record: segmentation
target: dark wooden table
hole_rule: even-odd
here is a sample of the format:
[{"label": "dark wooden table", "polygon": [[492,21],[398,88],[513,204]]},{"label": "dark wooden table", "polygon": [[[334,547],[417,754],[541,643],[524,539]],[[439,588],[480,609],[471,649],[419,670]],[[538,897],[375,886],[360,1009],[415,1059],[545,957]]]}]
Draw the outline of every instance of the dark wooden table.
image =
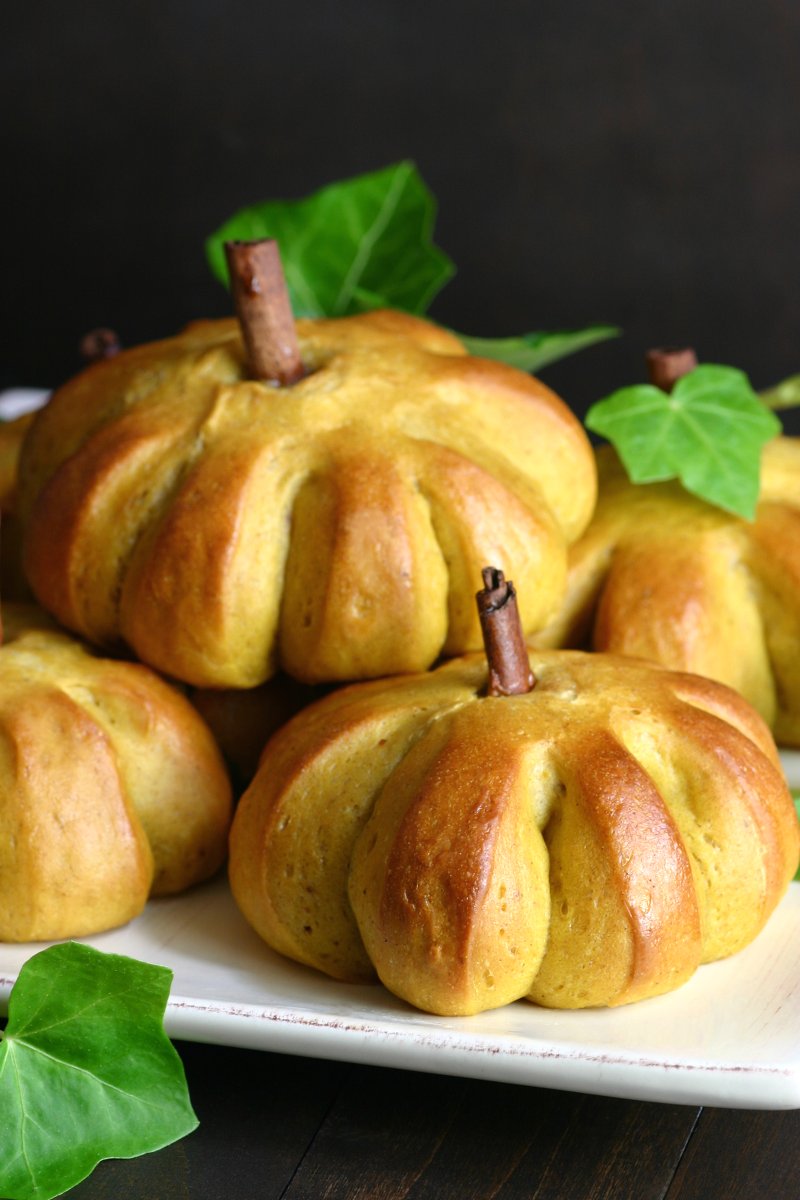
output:
[{"label": "dark wooden table", "polygon": [[800,1195],[800,1111],[775,1112],[713,1109],[613,1099],[513,1085],[292,1057],[271,1053],[178,1043],[201,1128],[184,1140],[142,1159],[101,1164],[88,1180],[68,1194],[76,1200],[379,1200],[744,1200],[796,1200]]}]

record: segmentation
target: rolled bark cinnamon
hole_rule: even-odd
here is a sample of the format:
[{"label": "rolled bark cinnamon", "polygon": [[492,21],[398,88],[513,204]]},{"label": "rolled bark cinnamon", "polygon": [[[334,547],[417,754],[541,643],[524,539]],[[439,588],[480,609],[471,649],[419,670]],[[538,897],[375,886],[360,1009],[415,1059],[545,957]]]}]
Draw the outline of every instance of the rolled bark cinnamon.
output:
[{"label": "rolled bark cinnamon", "polygon": [[484,588],[476,594],[476,598],[489,668],[488,696],[504,696],[530,692],[535,687],[535,678],[531,670],[513,583],[506,581],[502,571],[488,566],[482,570]]},{"label": "rolled bark cinnamon", "polygon": [[112,357],[121,351],[122,346],[118,334],[113,330],[101,327],[91,330],[84,335],[79,344],[79,352],[81,357],[89,363]]},{"label": "rolled bark cinnamon", "polygon": [[236,311],[242,329],[249,369],[253,378],[277,383],[284,386],[297,382],[305,374],[297,340],[294,321],[277,243],[273,238],[255,241],[233,241],[225,243],[225,252],[231,279],[231,288]]},{"label": "rolled bark cinnamon", "polygon": [[671,392],[674,386],[683,375],[687,374],[698,365],[696,353],[692,348],[655,348],[647,352],[646,361],[650,383],[666,392]]}]

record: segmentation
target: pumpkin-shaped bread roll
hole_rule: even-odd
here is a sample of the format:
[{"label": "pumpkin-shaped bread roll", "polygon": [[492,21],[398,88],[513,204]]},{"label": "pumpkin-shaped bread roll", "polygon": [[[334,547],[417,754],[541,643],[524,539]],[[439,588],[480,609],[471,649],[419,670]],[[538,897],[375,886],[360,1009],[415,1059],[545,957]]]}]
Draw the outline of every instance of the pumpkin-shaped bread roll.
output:
[{"label": "pumpkin-shaped bread roll", "polygon": [[391,992],[434,1014],[470,1014],[524,997],[544,1005],[567,1008],[628,1003],[677,988],[704,962],[733,954],[757,935],[788,885],[798,861],[798,823],[770,733],[758,714],[732,690],[707,680],[623,657],[548,650],[529,653],[536,686],[528,694],[487,696],[487,661],[480,655],[454,660],[427,674],[358,684],[338,690],[299,714],[271,740],[233,821],[229,870],[234,897],[246,918],[273,949],[344,981],[379,977]]},{"label": "pumpkin-shaped bread roll", "polygon": [[0,421],[0,595],[4,600],[27,601],[32,597],[22,569],[22,533],[17,511],[17,489],[18,463],[22,443],[33,418],[33,413],[29,412],[9,421]]},{"label": "pumpkin-shaped bread roll", "polygon": [[101,646],[125,640],[140,659],[176,678],[201,686],[255,687],[280,668],[306,683],[336,681],[424,669],[441,655],[453,655],[481,645],[471,583],[485,561],[500,561],[521,587],[524,628],[531,633],[553,618],[564,594],[567,547],[588,524],[596,496],[592,450],[578,421],[545,386],[517,369],[468,355],[455,336],[416,317],[380,310],[338,320],[298,321],[295,327],[306,375],[287,387],[249,378],[241,331],[235,319],[197,323],[175,338],[126,351],[92,366],[56,392],[26,438],[19,470],[28,575],[38,600],[63,624]]},{"label": "pumpkin-shaped bread roll", "polygon": [[149,669],[140,665],[100,658],[25,608],[3,607],[4,638],[0,658],[0,941],[21,942],[82,936],[118,926],[140,913],[149,896],[179,892],[215,873],[224,861],[231,814],[230,786],[219,753],[208,729],[186,699]]},{"label": "pumpkin-shaped bread roll", "polygon": [[800,438],[780,437],[768,443],[763,450],[759,504],[753,522],[733,516],[690,495],[677,483],[632,485],[614,451],[605,446],[598,451],[599,495],[596,513],[586,533],[571,550],[567,598],[558,619],[534,639],[539,645],[580,647],[644,657],[676,669],[695,672],[732,686],[760,711],[781,744],[800,746]]},{"label": "pumpkin-shaped bread roll", "polygon": [[258,687],[247,689],[189,689],[189,698],[208,726],[227,764],[235,785],[240,791],[251,781],[266,743],[272,735],[294,715],[330,690],[325,686],[311,687],[280,673]]}]

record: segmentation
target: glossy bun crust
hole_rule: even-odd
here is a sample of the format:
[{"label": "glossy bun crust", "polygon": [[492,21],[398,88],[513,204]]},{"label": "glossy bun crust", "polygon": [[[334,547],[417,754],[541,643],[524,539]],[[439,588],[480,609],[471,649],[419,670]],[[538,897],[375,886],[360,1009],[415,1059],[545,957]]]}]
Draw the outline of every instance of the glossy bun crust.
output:
[{"label": "glossy bun crust", "polygon": [[597,491],[593,455],[579,422],[549,390],[523,372],[467,354],[454,336],[416,317],[381,311],[350,318],[296,324],[307,377],[285,389],[246,379],[240,330],[233,320],[196,323],[176,338],[121,353],[86,370],[56,393],[27,436],[20,463],[21,502],[26,528],[26,568],[37,599],[65,625],[102,646],[124,638],[140,659],[184,681],[203,686],[254,687],[280,668],[310,684],[425,669],[438,657],[481,646],[473,590],[485,562],[498,562],[518,585],[526,631],[542,627],[559,609],[566,580],[566,548],[588,524]]},{"label": "glossy bun crust", "polygon": [[470,1014],[524,997],[546,1006],[569,1008],[627,1003],[677,988],[704,962],[732,954],[755,938],[785,890],[798,862],[798,823],[768,729],[737,694],[710,681],[632,660],[577,652],[541,651],[530,656],[539,683],[527,696],[485,698],[487,667],[482,655],[454,661],[426,675],[350,686],[305,710],[271,740],[233,821],[229,874],[235,899],[248,921],[275,950],[345,981],[378,976],[391,991],[423,1009],[440,1014]]},{"label": "glossy bun crust", "polygon": [[138,665],[100,659],[65,634],[41,627],[37,617],[13,608],[3,608],[5,642],[0,649],[0,941],[23,942],[82,936],[115,927],[138,915],[149,896],[178,892],[212,875],[224,861],[231,814],[230,786],[212,736],[187,700],[148,669]]},{"label": "glossy bun crust", "polygon": [[746,697],[770,724],[779,743],[800,746],[800,439],[781,437],[766,445],[763,456],[760,501],[754,523],[739,519],[696,499],[675,483],[633,486],[616,456],[607,446],[598,452],[600,487],[596,513],[586,533],[571,550],[567,598],[558,619],[534,641],[543,646],[588,646],[597,650],[644,657],[676,669],[696,672],[729,685]]}]

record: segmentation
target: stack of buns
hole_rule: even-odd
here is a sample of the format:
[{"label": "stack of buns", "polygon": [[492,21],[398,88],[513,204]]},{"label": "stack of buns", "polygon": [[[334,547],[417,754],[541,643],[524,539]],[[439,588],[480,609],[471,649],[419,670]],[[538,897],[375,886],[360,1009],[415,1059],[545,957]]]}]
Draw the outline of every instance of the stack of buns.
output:
[{"label": "stack of buns", "polygon": [[[558,1007],[625,1003],[679,986],[702,961],[734,952],[757,935],[798,864],[798,824],[768,728],[749,705],[724,686],[619,657],[554,650],[531,651],[536,686],[527,696],[488,696],[475,596],[485,565],[498,563],[517,584],[524,633],[551,643],[568,624],[567,565],[594,512],[597,484],[594,455],[578,422],[554,394],[523,372],[468,355],[453,335],[407,314],[375,312],[350,319],[296,322],[303,377],[282,387],[250,376],[245,340],[235,321],[198,322],[176,337],[98,362],[57,392],[26,435],[18,468],[26,576],[39,602],[60,623],[110,654],[135,656],[148,667],[114,663],[114,670],[159,671],[193,689],[196,706],[231,725],[268,680],[280,695],[282,678],[336,689],[292,718],[266,745],[257,767],[248,741],[245,774],[255,773],[233,820],[229,873],[240,910],[274,949],[344,980],[377,976],[396,994],[434,1013],[471,1013],[525,996]],[[147,758],[146,783],[168,810],[155,738],[131,741]],[[157,833],[150,860],[134,834],[143,874],[157,874],[164,834]],[[117,725],[97,700],[101,760]],[[198,763],[210,762],[206,730],[200,721]],[[205,855],[201,874],[219,864],[219,847]],[[176,823],[187,822],[183,801],[175,801]],[[146,829],[139,801],[125,802]]]}]

